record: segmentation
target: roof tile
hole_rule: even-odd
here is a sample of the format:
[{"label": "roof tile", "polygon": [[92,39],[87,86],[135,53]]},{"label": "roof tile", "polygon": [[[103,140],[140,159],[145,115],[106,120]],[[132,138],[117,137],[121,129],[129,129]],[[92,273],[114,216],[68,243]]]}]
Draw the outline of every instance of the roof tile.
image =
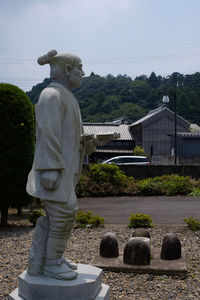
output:
[{"label": "roof tile", "polygon": [[125,124],[115,124],[97,123],[83,123],[84,132],[90,134],[95,134],[110,132],[115,132],[120,133],[120,137],[119,140],[132,140],[134,139],[131,134],[129,130],[129,125]]}]

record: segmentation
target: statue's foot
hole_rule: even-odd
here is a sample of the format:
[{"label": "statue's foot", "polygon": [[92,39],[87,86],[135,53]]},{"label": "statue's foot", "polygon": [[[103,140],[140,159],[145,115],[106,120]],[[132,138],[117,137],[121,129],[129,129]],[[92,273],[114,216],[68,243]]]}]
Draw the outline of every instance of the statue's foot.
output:
[{"label": "statue's foot", "polygon": [[68,258],[62,257],[61,261],[63,262],[61,263],[65,263],[70,269],[75,270],[77,269],[77,265],[72,261],[67,259]]},{"label": "statue's foot", "polygon": [[57,263],[57,264],[50,265],[46,264],[44,268],[44,275],[49,277],[61,280],[73,280],[77,278],[78,274],[67,266],[65,263],[60,263],[62,264]]}]

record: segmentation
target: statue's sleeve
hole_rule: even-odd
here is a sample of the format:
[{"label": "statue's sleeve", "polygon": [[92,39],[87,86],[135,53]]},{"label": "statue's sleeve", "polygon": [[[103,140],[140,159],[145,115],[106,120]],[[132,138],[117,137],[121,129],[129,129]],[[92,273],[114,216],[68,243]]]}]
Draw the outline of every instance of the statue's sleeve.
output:
[{"label": "statue's sleeve", "polygon": [[59,170],[65,168],[65,164],[63,159],[61,143],[62,143],[61,136],[62,138],[62,114],[64,109],[63,104],[60,93],[56,90],[52,88],[47,88],[42,92],[37,105],[36,110],[36,139],[35,162],[35,171],[52,170]]}]

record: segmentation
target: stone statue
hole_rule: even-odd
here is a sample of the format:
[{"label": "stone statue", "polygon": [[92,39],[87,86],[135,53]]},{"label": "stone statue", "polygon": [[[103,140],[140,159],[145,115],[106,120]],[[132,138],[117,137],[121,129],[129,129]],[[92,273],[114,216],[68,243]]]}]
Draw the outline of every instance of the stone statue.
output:
[{"label": "stone statue", "polygon": [[[56,50],[52,50],[37,60],[40,65],[49,64],[52,83],[42,91],[36,109],[36,144],[34,162],[28,178],[27,187],[27,192],[34,197],[41,198],[45,206],[48,222],[48,233],[45,239],[45,255],[42,254],[44,262],[42,271],[33,273],[34,267],[29,258],[29,264],[28,271],[29,275],[37,275],[42,273],[46,276],[62,280],[72,280],[77,278],[76,264],[63,257],[73,224],[77,210],[77,200],[75,192],[75,188],[80,176],[83,159],[85,155],[95,151],[96,145],[102,145],[109,141],[120,137],[115,133],[100,134],[97,136],[84,134],[83,129],[80,111],[78,103],[71,90],[80,86],[81,79],[84,74],[81,59],[77,56],[68,53],[58,54]],[[39,249],[39,241],[35,240],[31,251],[30,255],[34,256],[34,249]],[[41,234],[36,233],[35,238]],[[41,221],[40,225],[47,222]],[[39,228],[36,232],[41,232]]]}]

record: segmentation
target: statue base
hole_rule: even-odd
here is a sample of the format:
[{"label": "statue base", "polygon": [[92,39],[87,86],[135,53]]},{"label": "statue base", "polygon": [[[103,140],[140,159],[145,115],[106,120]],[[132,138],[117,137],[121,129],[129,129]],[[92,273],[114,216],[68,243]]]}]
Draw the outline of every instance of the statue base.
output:
[{"label": "statue base", "polygon": [[74,300],[109,300],[109,295],[110,289],[108,285],[102,284],[102,269],[89,265],[82,264],[78,264],[78,268],[77,271],[78,275],[77,279],[67,281],[59,280],[47,277],[43,275],[39,276],[29,276],[26,270],[19,277],[19,287],[10,294],[9,297],[10,300],[67,300],[67,299]]}]

